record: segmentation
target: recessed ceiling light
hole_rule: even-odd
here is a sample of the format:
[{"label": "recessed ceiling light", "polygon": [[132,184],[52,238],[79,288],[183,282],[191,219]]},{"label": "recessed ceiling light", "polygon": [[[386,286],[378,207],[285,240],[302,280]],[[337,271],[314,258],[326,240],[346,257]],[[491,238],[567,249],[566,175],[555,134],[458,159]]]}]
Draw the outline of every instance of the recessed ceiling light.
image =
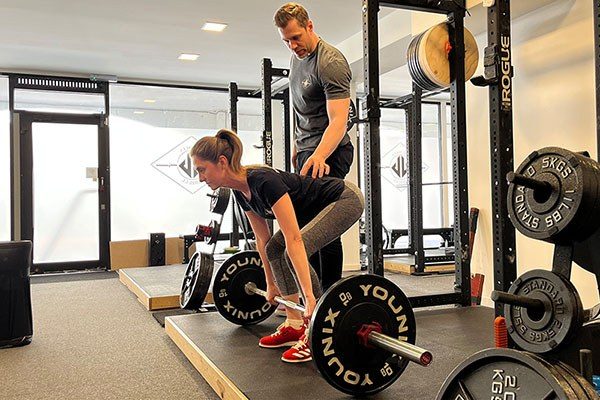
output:
[{"label": "recessed ceiling light", "polygon": [[144,103],[154,103],[157,101],[154,99],[146,99],[145,98]]},{"label": "recessed ceiling light", "polygon": [[224,23],[210,22],[206,22],[201,29],[206,31],[221,32],[225,29],[228,25]]},{"label": "recessed ceiling light", "polygon": [[199,57],[199,55],[195,54],[190,54],[182,53],[178,58],[179,60],[194,61],[198,59]]},{"label": "recessed ceiling light", "polygon": [[132,113],[137,114],[144,114],[144,111],[135,111]]}]

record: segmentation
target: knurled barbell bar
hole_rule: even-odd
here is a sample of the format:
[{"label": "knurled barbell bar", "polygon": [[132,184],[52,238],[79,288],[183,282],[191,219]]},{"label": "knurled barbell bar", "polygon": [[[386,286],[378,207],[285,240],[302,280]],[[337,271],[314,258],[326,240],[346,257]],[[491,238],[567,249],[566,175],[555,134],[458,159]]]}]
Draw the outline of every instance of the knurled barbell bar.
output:
[{"label": "knurled barbell bar", "polygon": [[[407,297],[394,283],[380,276],[364,274],[344,278],[328,289],[318,301],[310,322],[308,335],[314,362],[326,381],[342,392],[354,395],[365,395],[377,393],[392,384],[403,372],[410,361],[427,366],[432,360],[431,353],[414,345],[416,338],[416,325],[413,310]],[[241,325],[255,324],[268,318],[277,308],[265,298],[266,280],[258,251],[245,251],[236,254],[226,260],[216,272],[213,284],[213,297],[216,308],[223,317],[231,322]],[[278,302],[302,312],[306,311],[301,305],[278,298]]]}]

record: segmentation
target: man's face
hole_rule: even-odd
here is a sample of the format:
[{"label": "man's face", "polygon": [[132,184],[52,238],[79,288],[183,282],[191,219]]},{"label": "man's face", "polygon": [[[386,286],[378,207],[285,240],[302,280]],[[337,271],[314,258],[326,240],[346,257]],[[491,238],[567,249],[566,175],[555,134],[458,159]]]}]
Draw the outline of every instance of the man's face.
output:
[{"label": "man's face", "polygon": [[282,39],[286,45],[290,50],[298,59],[302,59],[306,57],[314,50],[312,40],[313,25],[311,20],[308,22],[306,27],[301,27],[296,19],[290,20],[285,28],[279,28],[279,32]]}]

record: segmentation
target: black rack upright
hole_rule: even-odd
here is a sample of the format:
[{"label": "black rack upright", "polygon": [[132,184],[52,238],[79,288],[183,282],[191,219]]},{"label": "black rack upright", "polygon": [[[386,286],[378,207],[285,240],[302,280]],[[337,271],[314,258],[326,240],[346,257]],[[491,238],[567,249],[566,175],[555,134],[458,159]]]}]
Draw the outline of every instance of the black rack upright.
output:
[{"label": "black rack upright", "polygon": [[[238,116],[237,105],[239,97],[261,99],[263,104],[262,111],[263,135],[262,133],[263,160],[266,164],[272,166],[272,126],[271,103],[273,99],[282,101],[284,110],[284,129],[286,153],[286,167],[289,163],[290,154],[289,147],[289,102],[287,90],[273,94],[271,90],[271,84],[266,85],[266,82],[272,82],[272,77],[273,71],[283,74],[282,70],[272,69],[270,60],[264,59],[262,63],[262,79],[263,83],[259,89],[253,90],[240,90],[236,82],[230,82],[229,87],[230,128],[237,133],[238,127]],[[235,247],[239,246],[239,225],[235,215],[234,209],[232,207],[232,231],[230,237],[230,246]],[[264,105],[268,104],[268,110]],[[267,161],[267,155],[271,156]]]},{"label": "black rack upright", "polygon": [[596,109],[597,131],[597,156],[600,161],[600,0],[594,0],[594,31],[595,37],[594,41],[595,47],[595,70],[596,92]]},{"label": "black rack upright", "polygon": [[279,98],[283,100],[284,112],[284,127],[285,159],[285,168],[287,169],[291,159],[290,150],[290,129],[289,116],[289,101],[284,100],[289,96],[289,89],[280,90],[274,94],[272,90],[273,84],[281,80],[289,78],[289,69],[273,68],[271,59],[263,58],[261,64],[261,73],[262,83],[260,92],[262,101],[263,111],[263,142],[264,160],[267,165],[273,166],[272,125],[272,111],[271,102],[274,96],[279,95]]},{"label": "black rack upright", "polygon": [[[391,99],[380,99],[380,108],[399,109],[405,111],[406,121],[406,142],[408,194],[408,229],[390,229],[389,234],[389,240],[392,245],[400,236],[408,235],[408,246],[404,248],[383,248],[383,255],[408,254],[414,255],[415,273],[424,273],[426,265],[433,263],[454,262],[454,254],[437,255],[426,255],[424,244],[424,235],[439,235],[449,244],[453,246],[454,242],[451,228],[423,228],[423,221],[422,168],[418,168],[422,163],[422,99],[448,91],[444,89],[430,92],[425,92],[419,87],[413,84],[413,92],[407,95]],[[451,182],[442,182],[446,184]]]},{"label": "black rack upright", "polygon": [[[238,95],[238,87],[236,82],[230,82],[229,89],[230,111],[230,127],[232,131],[237,133],[238,129],[237,109]],[[240,234],[239,233],[239,225],[236,216],[234,207],[231,208],[232,222],[232,229],[230,237],[230,247],[238,247],[239,245]]]},{"label": "black rack upright", "polygon": [[[464,54],[464,30],[463,21],[465,9],[464,0],[431,2],[430,0],[397,0],[393,1],[363,0],[364,89],[366,105],[365,146],[364,150],[365,168],[366,214],[366,232],[367,258],[369,272],[383,276],[383,264],[380,166],[380,113],[378,14],[381,6],[444,14],[448,16],[450,38],[455,54]],[[451,293],[411,298],[411,304],[415,307],[457,303],[464,305],[470,304],[470,273],[469,242],[467,157],[464,64],[463,58],[452,57],[451,69],[452,83],[450,88],[452,115],[453,170],[455,223],[455,260],[456,272],[455,291]]]},{"label": "black rack upright", "polygon": [[[516,248],[515,229],[509,219],[507,199],[508,193],[507,173],[514,169],[513,141],[512,98],[512,74],[513,76],[511,44],[510,0],[496,0],[493,6],[488,8],[488,46],[485,50],[486,77],[491,79],[489,89],[490,119],[490,140],[491,150],[493,245],[494,259],[494,290],[507,291],[516,278]],[[503,315],[503,306],[497,302],[495,311],[497,315]]]},{"label": "black rack upright", "polygon": [[425,265],[424,260],[425,256],[423,232],[423,205],[422,170],[422,104],[421,99],[422,93],[422,89],[413,83],[413,98],[410,104],[406,108],[407,142],[406,140],[408,167],[409,187],[408,234],[410,247],[415,258],[415,268],[417,273],[423,273]]}]

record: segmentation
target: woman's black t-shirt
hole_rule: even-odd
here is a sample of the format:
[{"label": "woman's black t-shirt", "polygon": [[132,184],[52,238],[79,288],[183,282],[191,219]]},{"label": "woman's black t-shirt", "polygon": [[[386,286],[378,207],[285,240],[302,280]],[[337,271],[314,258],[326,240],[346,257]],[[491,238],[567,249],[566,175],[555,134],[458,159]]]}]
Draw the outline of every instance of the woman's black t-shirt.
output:
[{"label": "woman's black t-shirt", "polygon": [[251,194],[250,202],[240,191],[233,190],[234,196],[244,211],[252,211],[263,218],[270,219],[275,218],[271,208],[286,192],[290,196],[298,221],[306,223],[313,218],[329,204],[338,200],[345,187],[343,179],[328,177],[316,179],[271,168],[266,167],[252,167],[247,169],[247,179]]}]

